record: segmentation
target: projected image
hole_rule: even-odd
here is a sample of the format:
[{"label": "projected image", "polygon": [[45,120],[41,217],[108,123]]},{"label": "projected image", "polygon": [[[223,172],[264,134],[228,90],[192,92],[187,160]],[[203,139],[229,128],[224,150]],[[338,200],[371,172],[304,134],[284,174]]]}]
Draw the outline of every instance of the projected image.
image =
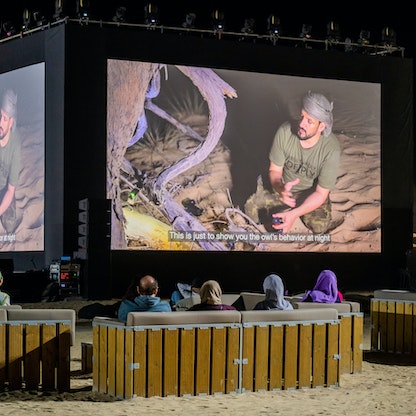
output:
[{"label": "projected image", "polygon": [[0,74],[0,108],[1,114],[0,127],[0,252],[44,251],[44,144],[45,78],[44,64],[42,63]]},{"label": "projected image", "polygon": [[112,200],[112,220],[111,247],[116,250],[180,250],[294,252],[352,252],[381,253],[381,89],[379,84],[267,74],[230,70],[116,60],[108,60],[107,92],[107,197]]}]

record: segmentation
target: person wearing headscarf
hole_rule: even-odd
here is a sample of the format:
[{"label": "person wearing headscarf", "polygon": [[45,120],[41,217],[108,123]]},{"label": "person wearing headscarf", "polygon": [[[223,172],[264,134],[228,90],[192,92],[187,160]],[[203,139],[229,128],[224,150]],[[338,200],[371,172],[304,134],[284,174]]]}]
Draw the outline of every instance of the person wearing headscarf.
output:
[{"label": "person wearing headscarf", "polygon": [[208,280],[203,283],[200,289],[199,294],[201,298],[201,303],[194,305],[187,310],[189,311],[212,310],[237,310],[233,305],[227,305],[222,303],[222,290],[219,283],[214,280]]},{"label": "person wearing headscarf", "polygon": [[12,234],[15,230],[17,226],[17,222],[15,192],[18,184],[21,167],[21,148],[20,139],[16,131],[17,109],[17,94],[11,89],[6,89],[2,94],[0,104],[0,205],[0,221],[7,234]]},{"label": "person wearing headscarf", "polygon": [[341,149],[337,137],[332,133],[333,123],[333,104],[321,93],[308,91],[302,101],[300,117],[294,127],[289,121],[280,126],[275,135],[269,155],[270,162],[269,171],[269,179],[275,193],[276,204],[273,200],[273,210],[270,214],[273,224],[271,228],[279,233],[288,233],[293,226],[297,218],[300,218],[306,227],[316,234],[326,233],[330,225],[331,217],[330,191],[336,186]]},{"label": "person wearing headscarf", "polygon": [[263,286],[263,290],[265,294],[265,300],[259,302],[255,305],[254,310],[271,310],[275,309],[282,310],[292,310],[293,308],[292,304],[284,298],[284,293],[285,293],[283,281],[282,281],[281,277],[276,274],[270,274],[264,279]]},{"label": "person wearing headscarf", "polygon": [[343,297],[341,293],[338,289],[337,279],[336,275],[333,271],[329,270],[322,270],[318,276],[316,283],[312,290],[307,290],[304,296],[302,297],[301,302],[307,302],[328,303],[330,304],[335,303],[339,303],[342,301]]}]

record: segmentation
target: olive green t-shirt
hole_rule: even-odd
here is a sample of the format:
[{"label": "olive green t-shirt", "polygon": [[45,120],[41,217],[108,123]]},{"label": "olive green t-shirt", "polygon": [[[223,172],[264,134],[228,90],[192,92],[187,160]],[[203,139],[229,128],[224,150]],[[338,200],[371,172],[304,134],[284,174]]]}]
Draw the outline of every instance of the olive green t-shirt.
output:
[{"label": "olive green t-shirt", "polygon": [[300,178],[299,184],[292,188],[293,193],[311,188],[314,184],[318,184],[323,188],[331,190],[334,188],[337,180],[340,155],[341,149],[337,137],[332,133],[326,137],[321,136],[319,140],[312,148],[306,149],[302,148],[299,138],[292,133],[290,123],[286,122],[276,132],[270,152],[269,157],[270,161],[279,166],[283,166],[283,179],[284,183]]},{"label": "olive green t-shirt", "polygon": [[0,190],[5,188],[9,183],[17,188],[19,178],[19,174],[21,169],[21,151],[20,146],[21,146],[19,134],[16,131],[12,132],[9,140],[6,146],[3,148],[0,147]]}]

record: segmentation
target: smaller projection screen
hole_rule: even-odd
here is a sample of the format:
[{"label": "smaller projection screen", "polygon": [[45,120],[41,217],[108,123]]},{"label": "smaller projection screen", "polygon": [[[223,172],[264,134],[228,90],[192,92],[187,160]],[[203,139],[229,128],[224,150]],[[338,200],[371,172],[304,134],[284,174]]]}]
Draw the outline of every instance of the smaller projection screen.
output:
[{"label": "smaller projection screen", "polygon": [[[251,251],[264,252],[317,252],[380,253],[382,244],[381,186],[381,84],[375,83],[293,76],[201,67],[185,66],[111,59],[107,63],[107,197],[113,201],[111,244],[113,250]],[[274,204],[278,196],[271,187],[269,177],[269,154],[276,131],[286,121],[299,126],[302,98],[308,91],[324,94],[333,104],[333,131],[341,149],[335,185],[329,194],[331,220],[326,232],[314,232],[298,217],[290,229],[281,234],[272,227],[272,214],[276,212]],[[300,169],[309,169],[308,163],[302,161]]]},{"label": "smaller projection screen", "polygon": [[[8,103],[0,102],[1,107],[15,108],[14,126],[9,130],[8,115],[3,112],[0,127],[0,180],[1,184],[0,217],[0,252],[44,251],[44,190],[45,174],[44,170],[45,158],[45,67],[44,63],[38,63],[0,74],[0,92],[13,91],[16,103],[11,103],[14,99],[8,94]],[[6,202],[10,185],[14,188],[14,194],[10,205]],[[20,152],[20,157],[11,156],[13,152]],[[14,185],[12,177],[17,177]],[[13,146],[15,150],[8,150]],[[8,209],[4,211],[6,204]]]}]

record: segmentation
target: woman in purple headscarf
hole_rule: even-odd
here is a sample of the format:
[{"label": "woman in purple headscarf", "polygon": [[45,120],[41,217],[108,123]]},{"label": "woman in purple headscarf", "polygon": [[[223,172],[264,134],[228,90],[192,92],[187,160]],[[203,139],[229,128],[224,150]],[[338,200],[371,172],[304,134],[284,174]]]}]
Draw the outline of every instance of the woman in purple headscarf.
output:
[{"label": "woman in purple headscarf", "polygon": [[337,278],[334,272],[330,270],[322,270],[319,275],[316,283],[313,289],[307,291],[301,300],[303,302],[331,303],[340,303],[342,300],[342,294],[339,292],[337,284]]}]

